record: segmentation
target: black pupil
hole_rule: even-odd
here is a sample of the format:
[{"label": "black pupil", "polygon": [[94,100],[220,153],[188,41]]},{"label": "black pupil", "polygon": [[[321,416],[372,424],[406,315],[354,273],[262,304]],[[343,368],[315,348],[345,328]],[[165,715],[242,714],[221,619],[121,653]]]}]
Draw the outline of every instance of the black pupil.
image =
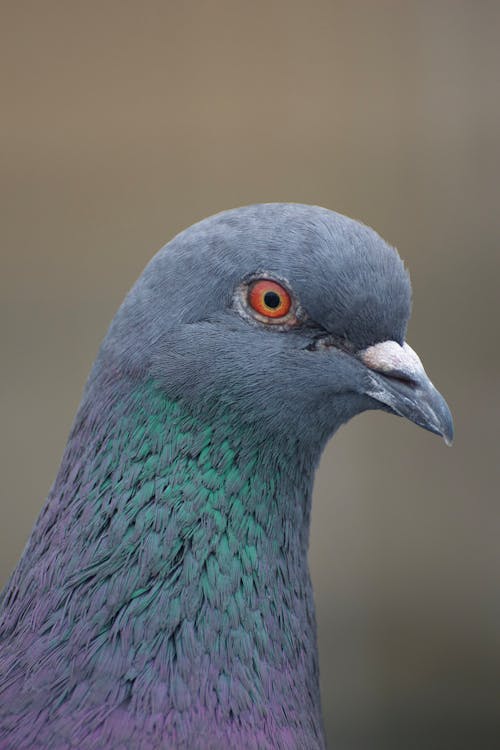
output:
[{"label": "black pupil", "polygon": [[281,300],[279,294],[273,291],[267,291],[264,296],[264,302],[266,306],[270,308],[275,309],[280,306]]}]

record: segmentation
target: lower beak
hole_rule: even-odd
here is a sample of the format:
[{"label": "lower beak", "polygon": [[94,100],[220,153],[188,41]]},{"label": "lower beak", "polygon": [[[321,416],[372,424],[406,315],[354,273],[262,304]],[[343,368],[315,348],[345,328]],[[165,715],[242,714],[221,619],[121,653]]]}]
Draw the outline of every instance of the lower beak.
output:
[{"label": "lower beak", "polygon": [[418,356],[406,343],[401,346],[396,341],[385,341],[358,352],[357,356],[369,370],[369,386],[366,392],[369,396],[390,409],[393,413],[406,418],[425,429],[442,436],[447,445],[451,445],[454,437],[453,419],[446,401],[433,385],[426,373]]}]

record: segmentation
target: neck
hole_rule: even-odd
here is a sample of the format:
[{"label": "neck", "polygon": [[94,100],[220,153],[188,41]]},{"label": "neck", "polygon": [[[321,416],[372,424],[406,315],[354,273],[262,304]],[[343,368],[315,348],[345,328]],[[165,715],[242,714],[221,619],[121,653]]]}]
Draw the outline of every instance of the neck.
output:
[{"label": "neck", "polygon": [[[92,383],[79,412],[56,483],[11,586],[34,597],[30,633],[50,628],[51,644],[55,643],[52,685],[87,680],[100,684],[99,701],[118,706],[126,701],[130,712],[152,711],[154,701],[165,720],[164,733],[186,738],[197,722],[206,733],[208,722],[221,739],[235,732],[245,747],[245,727],[262,734],[261,748],[267,734],[310,746],[313,735],[322,748],[314,610],[307,563],[308,530],[314,460],[287,440],[260,439],[254,427],[214,410],[203,419],[181,403],[169,401],[153,384],[132,389]],[[62,652],[77,659],[78,668],[65,678]],[[11,628],[27,630],[20,613]]]}]

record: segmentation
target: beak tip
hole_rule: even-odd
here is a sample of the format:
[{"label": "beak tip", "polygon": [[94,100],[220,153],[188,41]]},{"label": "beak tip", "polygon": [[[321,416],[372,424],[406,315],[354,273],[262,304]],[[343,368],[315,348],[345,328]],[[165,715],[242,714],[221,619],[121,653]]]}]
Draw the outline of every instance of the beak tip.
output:
[{"label": "beak tip", "polygon": [[440,413],[441,433],[445,443],[448,447],[452,447],[454,440],[454,423],[451,411],[448,405],[442,396],[438,392],[438,396],[441,403]]},{"label": "beak tip", "polygon": [[454,435],[452,434],[446,434],[442,436],[447,447],[452,447],[453,445],[454,439]]},{"label": "beak tip", "polygon": [[447,403],[438,391],[431,387],[434,394],[434,402],[436,410],[433,409],[433,424],[431,429],[441,436],[448,447],[452,447],[454,440],[454,424],[452,415]]},{"label": "beak tip", "polygon": [[447,447],[452,447],[454,442],[454,427],[453,423],[450,412],[450,419],[449,423],[446,428],[443,432],[442,436]]}]

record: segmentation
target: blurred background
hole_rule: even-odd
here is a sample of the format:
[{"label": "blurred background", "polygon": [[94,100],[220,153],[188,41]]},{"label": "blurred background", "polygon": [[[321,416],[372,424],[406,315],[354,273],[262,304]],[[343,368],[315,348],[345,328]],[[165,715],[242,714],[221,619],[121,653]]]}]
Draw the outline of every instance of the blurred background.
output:
[{"label": "blurred background", "polygon": [[310,554],[318,612],[323,704],[330,747],[334,750],[483,750],[500,747],[499,450],[499,360],[498,331],[500,120],[500,3],[483,0],[409,0],[168,2],[116,0],[73,2],[3,0],[1,30],[1,349],[1,584],[14,566],[53,480],[90,365],[118,303],[154,252],[182,228],[216,211],[251,202],[290,201],[320,204],[367,222],[400,250],[412,273],[414,308],[408,339],[454,410],[457,442],[451,451],[437,437],[382,413],[363,414],[339,432],[324,455],[315,490]]}]

